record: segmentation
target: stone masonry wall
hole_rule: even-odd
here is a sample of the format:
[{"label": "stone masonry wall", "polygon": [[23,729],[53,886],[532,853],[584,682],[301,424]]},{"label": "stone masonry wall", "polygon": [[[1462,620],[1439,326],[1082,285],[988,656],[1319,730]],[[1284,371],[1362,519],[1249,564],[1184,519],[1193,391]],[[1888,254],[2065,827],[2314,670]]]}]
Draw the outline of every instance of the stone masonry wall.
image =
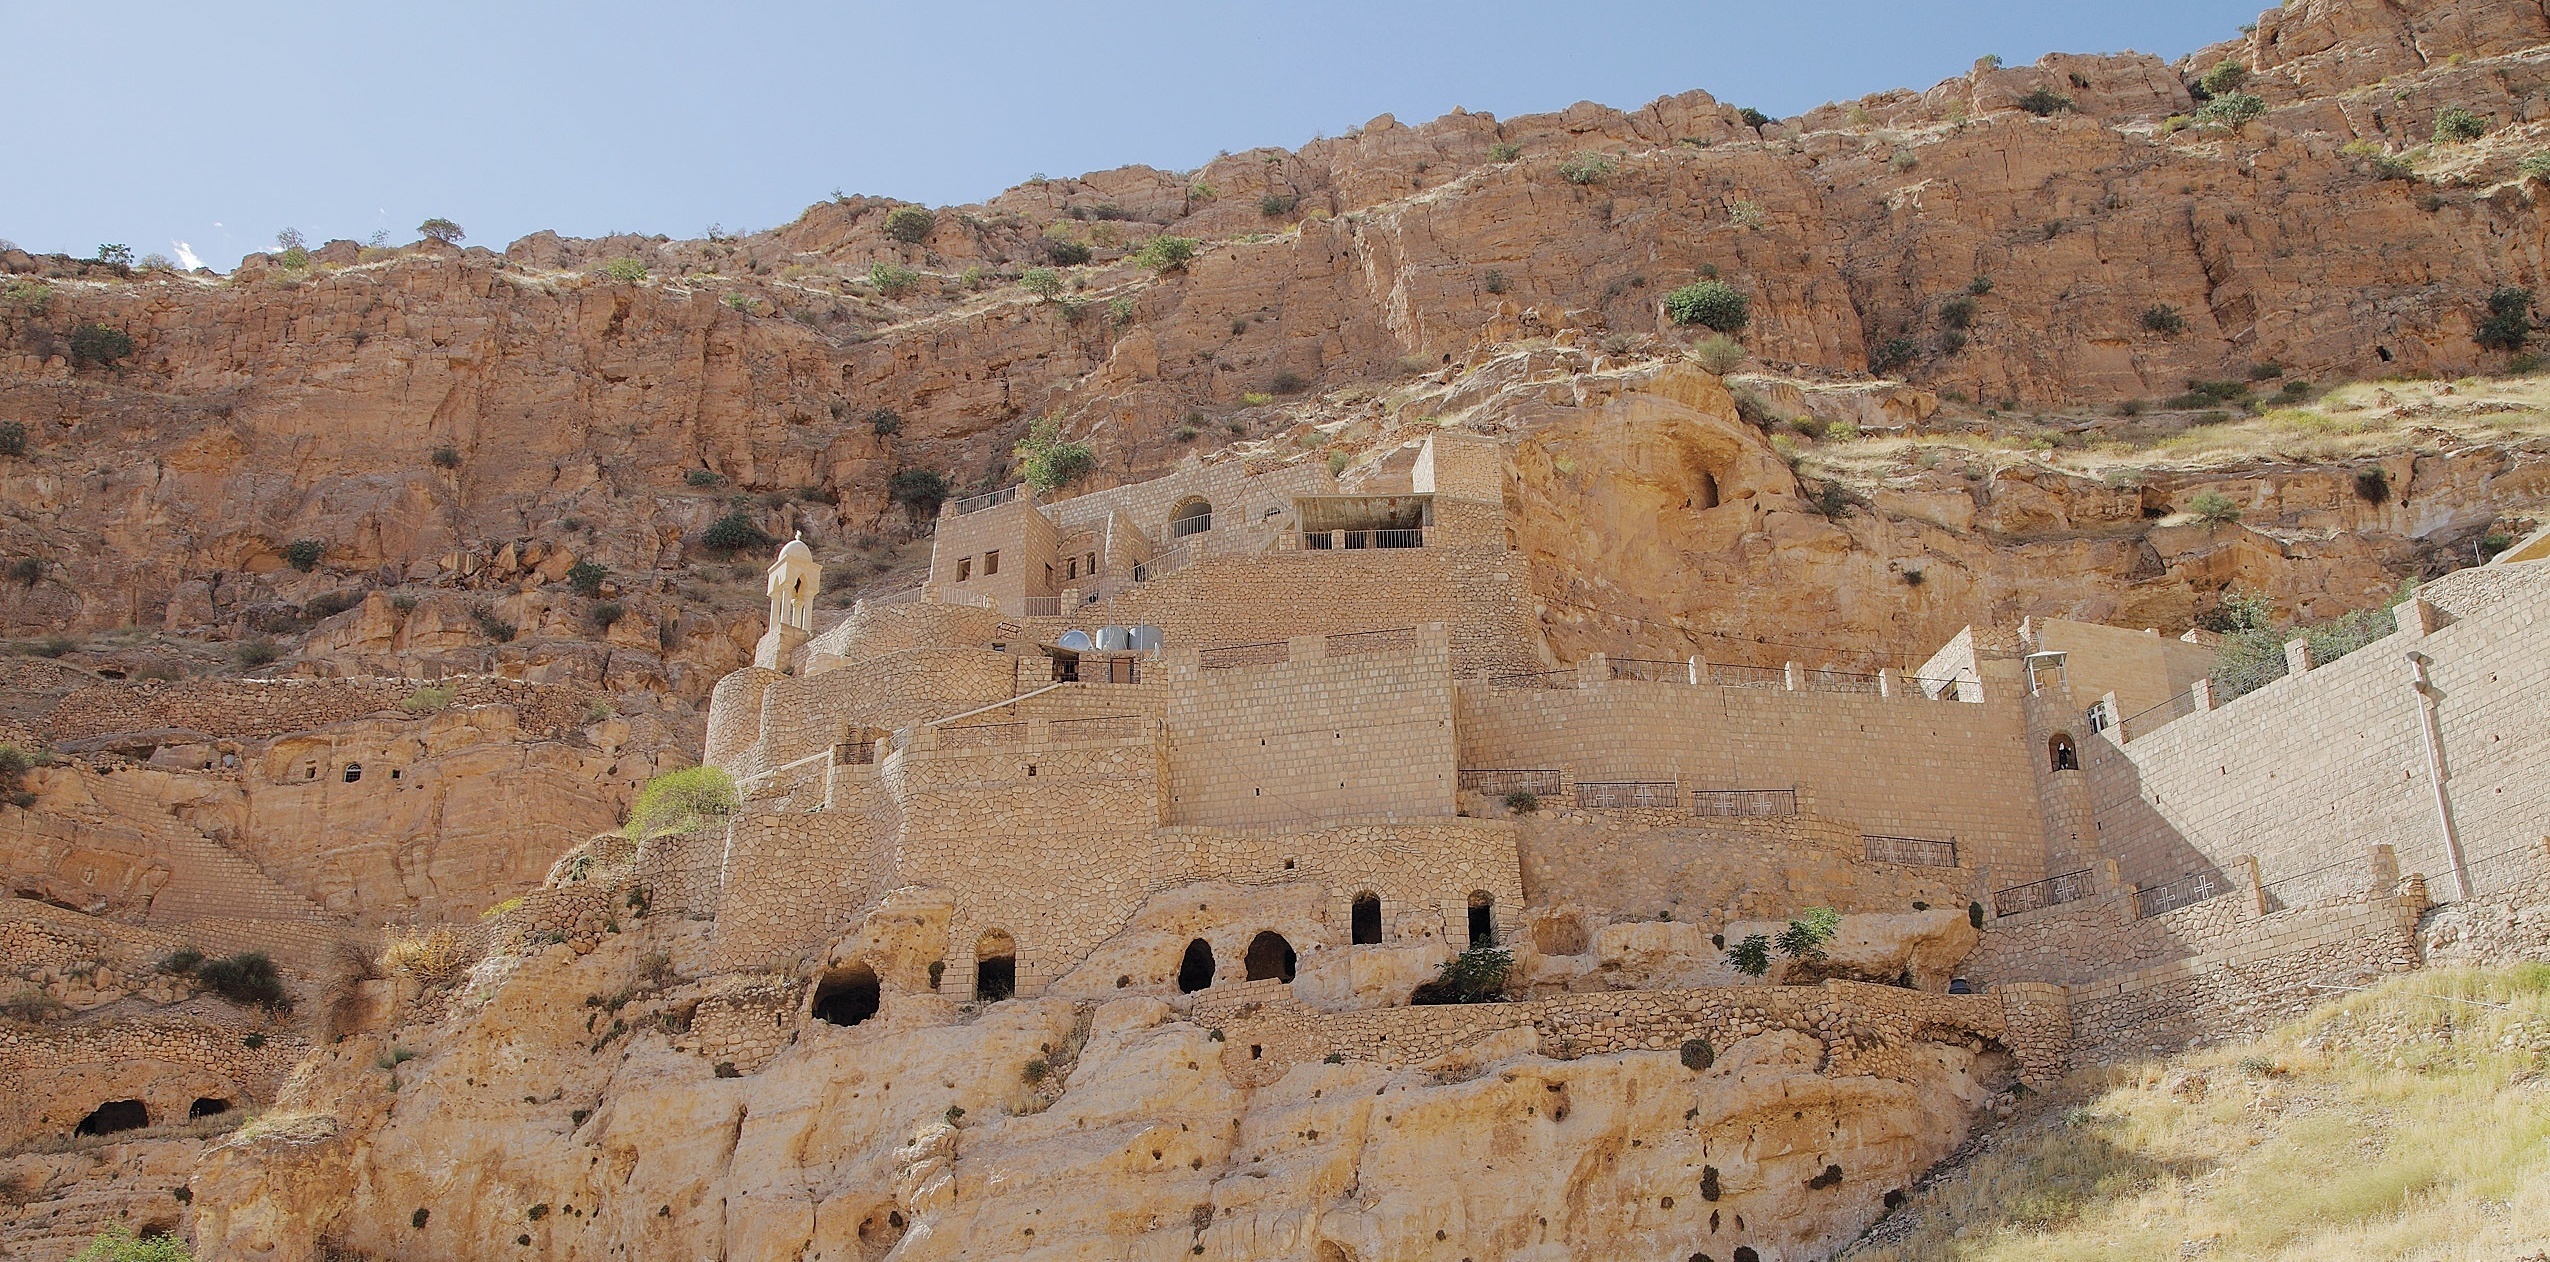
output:
[{"label": "stone masonry wall", "polygon": [[1649,920],[1668,913],[1677,920],[1713,926],[1726,920],[1783,918],[1820,905],[1846,912],[1904,912],[1916,901],[1959,910],[1977,896],[1977,874],[1970,869],[1868,862],[1857,826],[1821,816],[1697,820],[1687,810],[1576,810],[1557,803],[1517,820],[1525,896],[1534,908],[1570,905],[1626,920]]},{"label": "stone masonry wall", "polygon": [[99,1024],[24,1026],[0,1023],[0,1081],[11,1085],[0,1097],[0,1146],[13,1146],[38,1138],[66,1138],[88,1113],[109,1100],[140,1099],[153,1125],[184,1122],[194,1099],[224,1098],[235,1108],[271,1101],[291,1067],[312,1050],[309,1040],[300,1035],[174,1016],[128,1019]]},{"label": "stone masonry wall", "polygon": [[1569,781],[1676,781],[1687,789],[1798,788],[1800,809],[1852,822],[1863,832],[1958,842],[1960,862],[2005,886],[2041,876],[2043,827],[2020,707],[2005,686],[1981,703],[1613,679],[1560,688],[1503,686],[1489,681],[1464,681],[1458,692],[1462,768],[1560,769]]},{"label": "stone masonry wall", "polygon": [[2395,846],[2403,871],[2424,873],[2437,900],[2458,897],[2439,824],[2421,714],[2428,702],[2414,690],[2406,654],[2421,654],[2433,681],[2448,795],[2477,892],[2498,879],[2487,861],[2550,839],[2550,795],[2539,792],[2543,767],[2550,766],[2550,562],[2511,567],[2501,596],[2465,618],[2421,635],[2407,629],[2316,669],[2283,678],[2219,708],[2182,717],[2119,747],[2114,729],[2081,743],[2104,852],[2118,861],[2127,880],[2149,884],[2253,854],[2270,886],[2344,860],[2367,839]]},{"label": "stone masonry wall", "polygon": [[591,695],[575,686],[524,683],[485,676],[463,676],[439,680],[360,679],[97,682],[68,694],[38,726],[51,741],[66,744],[122,733],[174,729],[225,739],[256,739],[303,731],[375,715],[414,717],[401,704],[423,687],[451,689],[450,707],[513,706],[523,731],[548,738],[563,735],[586,725]]},{"label": "stone masonry wall", "polygon": [[1370,816],[1439,817],[1454,814],[1454,746],[1449,645],[1441,623],[1417,628],[1415,648],[1330,658],[1326,641],[1307,637],[1288,646],[1289,660],[1267,665],[1203,670],[1190,655],[1173,660],[1167,724],[1168,791],[1162,814],[1169,823],[1225,826],[1301,826],[1329,819]]}]

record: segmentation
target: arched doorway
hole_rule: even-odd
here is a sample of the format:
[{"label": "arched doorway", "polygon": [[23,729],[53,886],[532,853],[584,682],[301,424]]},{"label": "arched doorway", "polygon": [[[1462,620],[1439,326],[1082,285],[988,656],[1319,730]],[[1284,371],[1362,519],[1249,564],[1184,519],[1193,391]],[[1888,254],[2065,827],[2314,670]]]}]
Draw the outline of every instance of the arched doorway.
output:
[{"label": "arched doorway", "polygon": [[1493,945],[1495,940],[1493,916],[1493,897],[1485,891],[1474,891],[1468,896],[1467,919],[1470,945],[1474,947]]},{"label": "arched doorway", "polygon": [[1212,507],[1208,500],[1192,498],[1178,504],[1172,511],[1169,521],[1169,537],[1173,540],[1212,530]]},{"label": "arched doorway", "polygon": [[992,929],[983,934],[977,944],[975,999],[982,1002],[994,1002],[1012,997],[1016,990],[1016,946],[1014,938],[1004,929]]},{"label": "arched doorway", "polygon": [[840,1026],[855,1026],[875,1015],[881,1006],[880,982],[876,973],[865,964],[856,964],[826,977],[819,985],[813,1001],[812,1014],[817,1019]]},{"label": "arched doorway", "polygon": [[84,1118],[75,1129],[75,1135],[101,1135],[146,1128],[150,1123],[146,1105],[138,1099],[106,1101]]},{"label": "arched doorway", "polygon": [[1245,957],[1246,979],[1251,981],[1273,979],[1288,983],[1295,977],[1296,954],[1289,942],[1280,934],[1270,930],[1261,932],[1252,940]]},{"label": "arched doorway", "polygon": [[1177,986],[1180,993],[1192,993],[1209,987],[1213,981],[1216,964],[1211,946],[1205,939],[1197,938],[1188,943],[1177,974]]},{"label": "arched doorway", "polygon": [[2049,740],[2049,760],[2051,771],[2077,771],[2081,769],[2077,748],[2068,734],[2056,733]]},{"label": "arched doorway", "polygon": [[1353,899],[1351,921],[1352,943],[1359,945],[1379,944],[1382,939],[1382,925],[1381,904],[1378,895],[1366,890]]}]

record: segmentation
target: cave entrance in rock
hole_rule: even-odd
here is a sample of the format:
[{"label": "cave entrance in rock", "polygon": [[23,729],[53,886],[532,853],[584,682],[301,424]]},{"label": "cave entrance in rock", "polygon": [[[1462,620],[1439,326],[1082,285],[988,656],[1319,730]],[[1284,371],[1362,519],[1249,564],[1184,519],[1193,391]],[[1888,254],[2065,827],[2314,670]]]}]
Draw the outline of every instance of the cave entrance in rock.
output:
[{"label": "cave entrance in rock", "polygon": [[190,1120],[194,1120],[227,1113],[233,1107],[228,1099],[213,1097],[202,1097],[194,1100],[190,1106],[188,1115]]},{"label": "cave entrance in rock", "polygon": [[1016,946],[1014,938],[1006,930],[992,929],[982,935],[977,944],[975,998],[982,1002],[993,1002],[1010,998],[1016,993]]},{"label": "cave entrance in rock", "polygon": [[1495,940],[1493,913],[1493,897],[1485,891],[1474,891],[1468,896],[1467,923],[1470,945],[1474,947],[1494,945]]},{"label": "cave entrance in rock", "polygon": [[874,1016],[879,1010],[881,1002],[880,982],[876,973],[865,964],[856,964],[827,976],[818,986],[812,1006],[812,1015],[820,1020],[840,1026],[855,1026]]},{"label": "cave entrance in rock", "polygon": [[1382,921],[1380,900],[1376,894],[1366,891],[1357,895],[1353,901],[1351,915],[1351,940],[1353,944],[1362,945],[1380,944],[1382,937]]},{"label": "cave entrance in rock", "polygon": [[1209,987],[1213,981],[1216,965],[1211,945],[1204,939],[1198,938],[1191,941],[1186,948],[1177,975],[1177,986],[1180,993],[1192,993]]},{"label": "cave entrance in rock", "polygon": [[1719,506],[1719,489],[1715,476],[1703,470],[1697,475],[1693,489],[1690,505],[1694,510],[1706,510]]},{"label": "cave entrance in rock", "polygon": [[124,1099],[105,1102],[81,1120],[75,1129],[75,1135],[101,1135],[144,1128],[150,1125],[146,1104],[138,1099]]},{"label": "cave entrance in rock", "polygon": [[1288,983],[1295,979],[1296,953],[1288,941],[1280,934],[1270,930],[1261,932],[1252,940],[1245,957],[1246,978],[1251,981],[1273,979]]}]

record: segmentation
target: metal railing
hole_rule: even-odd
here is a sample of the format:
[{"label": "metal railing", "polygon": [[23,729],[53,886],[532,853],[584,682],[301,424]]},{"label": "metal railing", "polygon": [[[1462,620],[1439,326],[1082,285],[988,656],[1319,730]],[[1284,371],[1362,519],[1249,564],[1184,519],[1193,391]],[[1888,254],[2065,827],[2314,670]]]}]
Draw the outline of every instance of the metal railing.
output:
[{"label": "metal railing", "polygon": [[1721,687],[1783,689],[1787,688],[1787,675],[1784,668],[1714,663],[1707,663],[1708,681],[1713,685]]},{"label": "metal railing", "polygon": [[1133,565],[1130,573],[1133,581],[1138,583],[1149,581],[1181,569],[1195,558],[1196,550],[1191,546],[1179,545],[1156,554],[1151,559]]},{"label": "metal railing", "polygon": [[1197,655],[1200,669],[1213,670],[1284,663],[1289,660],[1289,644],[1283,640],[1202,649]]},{"label": "metal railing", "polygon": [[1060,596],[1029,596],[1022,598],[1020,617],[1057,617],[1062,613]]},{"label": "metal railing", "polygon": [[2083,869],[2000,890],[1994,894],[1995,915],[2006,916],[2087,898],[2093,888],[2091,870]]},{"label": "metal railing", "polygon": [[1882,690],[1880,675],[1829,669],[1810,669],[1800,671],[1798,691],[1879,696]]},{"label": "metal railing", "polygon": [[832,748],[832,763],[837,766],[860,765],[873,765],[876,760],[876,742],[872,740],[837,741]]},{"label": "metal railing", "polygon": [[1955,677],[1933,678],[1914,676],[1902,676],[1905,694],[1917,699],[1954,702],[1959,700],[1961,680]]},{"label": "metal railing", "polygon": [[1527,792],[1542,798],[1555,798],[1562,792],[1562,773],[1555,769],[1464,769],[1457,771],[1458,789],[1483,793],[1493,796],[1501,796],[1517,792]]},{"label": "metal railing", "polygon": [[2195,712],[2195,701],[2192,689],[2134,715],[2126,717],[2118,725],[2119,743],[2128,743],[2176,719]]},{"label": "metal railing", "polygon": [[1953,839],[1947,841],[1887,835],[1862,834],[1865,859],[1876,862],[1946,868],[1959,867],[1957,844]]},{"label": "metal railing", "polygon": [[1143,719],[1137,715],[1116,715],[1085,718],[1051,720],[1049,730],[1052,741],[1133,740],[1143,735]]},{"label": "metal railing", "polygon": [[1672,782],[1579,782],[1575,786],[1576,803],[1582,809],[1660,809],[1676,806],[1677,786]]},{"label": "metal railing", "polygon": [[1564,668],[1559,670],[1489,675],[1488,681],[1492,688],[1509,688],[1572,689],[1579,683],[1579,672],[1573,668]]},{"label": "metal railing", "polygon": [[2156,916],[2233,892],[2234,885],[2219,871],[2207,870],[2179,877],[2160,885],[2136,890],[2135,898],[2135,917],[2141,919]]},{"label": "metal railing", "polygon": [[1339,530],[1320,532],[1302,532],[1301,544],[1304,550],[1406,549],[1424,547],[1424,529]]},{"label": "metal railing", "polygon": [[1024,484],[1018,484],[991,492],[953,501],[950,510],[952,514],[961,516],[1009,502],[1018,496]]},{"label": "metal railing", "polygon": [[1363,653],[1412,650],[1417,647],[1416,629],[1412,627],[1349,633],[1332,634],[1326,637],[1325,646],[1329,656],[1344,656]]},{"label": "metal railing", "polygon": [[1625,679],[1649,682],[1678,683],[1688,684],[1690,677],[1690,668],[1687,662],[1626,658],[1608,658],[1609,678],[1617,680]]},{"label": "metal railing", "polygon": [[872,607],[880,607],[906,604],[919,601],[924,593],[926,585],[918,585],[892,592],[858,597],[858,602]]},{"label": "metal railing", "polygon": [[1694,815],[1706,817],[1766,817],[1793,816],[1799,813],[1796,790],[1792,789],[1742,789],[1720,790],[1696,789],[1691,791],[1691,808]]},{"label": "metal railing", "polygon": [[1015,722],[938,727],[938,746],[942,749],[976,748],[1019,741],[1026,739],[1028,725],[1023,720]]}]

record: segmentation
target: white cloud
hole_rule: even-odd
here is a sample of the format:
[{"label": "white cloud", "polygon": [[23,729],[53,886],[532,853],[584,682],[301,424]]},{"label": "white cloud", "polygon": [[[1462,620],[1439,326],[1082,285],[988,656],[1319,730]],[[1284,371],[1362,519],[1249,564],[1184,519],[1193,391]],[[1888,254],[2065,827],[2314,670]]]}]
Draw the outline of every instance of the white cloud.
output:
[{"label": "white cloud", "polygon": [[176,259],[182,268],[192,270],[203,266],[201,259],[192,250],[188,242],[181,241],[173,241]]}]

